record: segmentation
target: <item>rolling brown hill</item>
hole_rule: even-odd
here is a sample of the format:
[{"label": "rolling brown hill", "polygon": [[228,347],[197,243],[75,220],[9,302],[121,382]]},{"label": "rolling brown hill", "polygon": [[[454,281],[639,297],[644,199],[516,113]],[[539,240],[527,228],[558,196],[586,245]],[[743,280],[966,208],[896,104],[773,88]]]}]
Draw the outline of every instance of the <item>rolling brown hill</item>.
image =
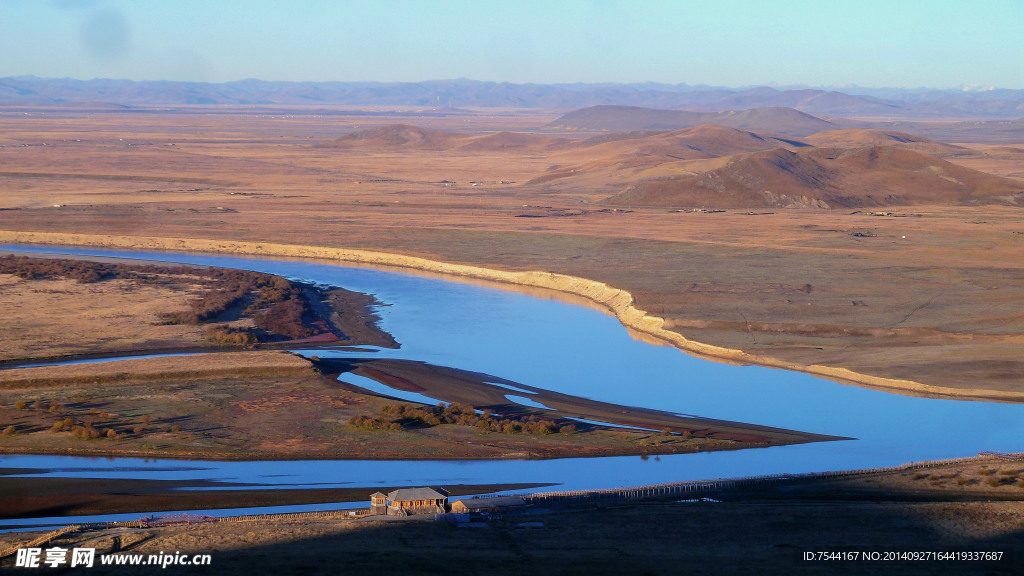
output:
[{"label": "rolling brown hill", "polygon": [[821,132],[801,139],[816,147],[853,148],[871,146],[894,146],[934,155],[947,155],[972,154],[971,150],[963,147],[939,142],[923,137],[900,131],[876,129],[843,129]]},{"label": "rolling brown hill", "polygon": [[622,192],[608,199],[609,203],[618,205],[691,206],[726,208],[795,207],[876,207],[892,205],[989,203],[996,202],[1024,204],[1024,184],[955,165],[932,156],[892,146],[870,146],[851,149],[834,148],[776,149],[739,155],[729,159],[724,165],[708,170],[669,178],[651,179],[632,184]]},{"label": "rolling brown hill", "polygon": [[624,156],[659,156],[678,159],[710,158],[789,145],[804,146],[800,142],[761,135],[749,131],[714,125],[703,125],[679,130],[638,132],[615,134],[582,140],[576,140],[519,132],[500,132],[484,135],[478,135],[423,128],[411,125],[395,124],[353,132],[318,147],[324,147],[371,151],[376,150],[438,151],[453,150],[469,152],[552,153],[567,152],[566,158],[621,160]]},{"label": "rolling brown hill", "polygon": [[[711,158],[790,145],[790,141],[761,135],[753,132],[715,125],[701,125],[695,127],[669,131],[643,132],[634,132],[602,136],[579,141],[569,148],[573,153],[593,158],[617,159],[629,156],[657,156],[658,160]],[[565,158],[572,157],[566,153]]]},{"label": "rolling brown hill", "polygon": [[[583,193],[596,199],[611,195],[607,202],[618,205],[733,208],[794,207],[870,207],[923,204],[1007,203],[1024,205],[1024,183],[955,165],[936,156],[945,155],[970,156],[974,151],[898,131],[849,129],[822,131],[801,139],[774,136],[743,129],[707,124],[676,130],[652,132],[637,131],[577,140],[520,132],[500,132],[483,135],[428,129],[399,123],[351,133],[321,146],[361,153],[388,151],[413,155],[437,153],[502,157],[500,162],[551,162],[546,169],[527,172],[524,186]],[[725,113],[735,124],[775,117],[776,109]],[[795,111],[781,109],[782,117],[791,117]]]},{"label": "rolling brown hill", "polygon": [[697,161],[791,145],[787,141],[747,131],[715,125],[701,125],[696,127],[662,132],[635,132],[607,135],[580,141],[550,156],[555,164],[542,174],[530,180],[527,184],[534,185],[559,181],[559,186],[595,190],[621,189],[621,185],[643,179],[656,178],[663,175],[660,171],[661,166],[676,166],[681,161]]},{"label": "rolling brown hill", "polygon": [[769,149],[792,144],[792,142],[768,136],[763,136],[755,132],[711,124],[704,124],[691,128],[654,134],[638,139],[637,151],[648,153],[659,153],[671,156],[682,156],[689,151],[700,153],[698,157],[707,158],[725,156],[745,152]]},{"label": "rolling brown hill", "polygon": [[444,150],[468,141],[469,137],[459,133],[449,131],[429,129],[403,124],[393,124],[370,129],[353,132],[330,142],[318,145],[322,147],[371,150],[380,149],[436,150]]},{"label": "rolling brown hill", "polygon": [[461,150],[476,152],[508,151],[523,152],[537,152],[550,149],[564,147],[570,144],[569,140],[519,132],[499,132],[482,136],[472,137],[467,143],[460,146]]},{"label": "rolling brown hill", "polygon": [[842,127],[833,122],[827,121],[790,108],[778,107],[719,112],[698,112],[644,108],[638,107],[605,105],[586,108],[568,113],[551,123],[549,127],[563,130],[624,132],[642,130],[674,130],[710,124],[785,136],[805,136]]},{"label": "rolling brown hill", "polygon": [[706,122],[742,129],[774,134],[799,137],[841,127],[836,123],[842,120],[829,121],[786,107],[770,107],[733,111],[717,112]]},{"label": "rolling brown hill", "polygon": [[424,128],[405,124],[393,124],[354,132],[318,146],[322,147],[369,151],[380,150],[435,151],[457,150],[469,152],[508,152],[515,153],[536,152],[568,146],[571,142],[565,139],[518,132],[500,132],[484,135],[468,134],[459,132]]}]

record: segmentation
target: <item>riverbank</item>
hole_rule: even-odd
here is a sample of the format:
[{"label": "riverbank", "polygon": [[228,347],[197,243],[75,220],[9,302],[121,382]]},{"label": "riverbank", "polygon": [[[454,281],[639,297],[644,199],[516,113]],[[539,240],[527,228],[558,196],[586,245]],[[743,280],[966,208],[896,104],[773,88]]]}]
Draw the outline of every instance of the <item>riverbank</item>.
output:
[{"label": "riverbank", "polygon": [[631,293],[605,283],[557,273],[530,271],[508,271],[435,261],[424,258],[379,252],[318,246],[219,240],[34,232],[0,231],[0,243],[91,247],[112,249],[201,252],[208,253],[326,260],[374,266],[388,266],[421,270],[448,276],[487,280],[511,286],[522,286],[549,289],[585,298],[597,304],[614,316],[626,327],[705,358],[732,363],[758,365],[808,373],[843,383],[854,384],[887,391],[929,397],[946,397],[969,400],[1024,402],[1024,392],[1011,390],[993,390],[929,385],[909,379],[886,378],[858,372],[845,368],[814,364],[801,364],[746,352],[739,349],[712,345],[693,340],[666,328],[666,320],[636,307]]}]

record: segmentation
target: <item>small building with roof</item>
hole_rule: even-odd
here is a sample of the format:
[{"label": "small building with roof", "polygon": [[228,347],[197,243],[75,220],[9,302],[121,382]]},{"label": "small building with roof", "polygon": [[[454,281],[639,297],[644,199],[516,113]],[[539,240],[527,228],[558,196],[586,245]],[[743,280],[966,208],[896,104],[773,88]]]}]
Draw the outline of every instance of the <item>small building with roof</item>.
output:
[{"label": "small building with roof", "polygon": [[377,492],[371,495],[371,514],[383,514],[397,516],[405,516],[419,514],[433,514],[444,513],[448,511],[448,498],[449,494],[445,489],[428,487],[398,489],[385,495],[381,492]]},{"label": "small building with roof", "polygon": [[521,495],[509,495],[505,496],[479,497],[460,500],[453,502],[451,506],[452,513],[467,513],[487,517],[498,516],[506,513],[512,508],[523,506],[527,503]]},{"label": "small building with roof", "polygon": [[370,508],[370,514],[377,515],[382,515],[386,514],[387,508],[387,496],[379,491],[370,496],[371,505]]}]

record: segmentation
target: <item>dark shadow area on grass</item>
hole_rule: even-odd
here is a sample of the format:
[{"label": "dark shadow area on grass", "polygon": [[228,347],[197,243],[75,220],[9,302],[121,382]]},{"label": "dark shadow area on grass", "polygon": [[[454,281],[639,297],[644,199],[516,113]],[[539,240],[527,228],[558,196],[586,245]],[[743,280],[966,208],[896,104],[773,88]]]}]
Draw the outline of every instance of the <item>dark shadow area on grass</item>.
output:
[{"label": "dark shadow area on grass", "polygon": [[[213,555],[211,567],[177,567],[173,572],[196,574],[285,574],[408,575],[435,574],[507,576],[546,574],[590,576],[764,574],[898,574],[902,576],[924,574],[1016,574],[1024,567],[1021,556],[1024,533],[1019,527],[991,536],[975,538],[957,536],[944,528],[942,523],[960,518],[957,511],[935,510],[941,503],[881,503],[821,502],[793,500],[767,503],[645,503],[567,508],[534,515],[511,517],[465,527],[433,522],[364,520],[343,522],[331,528],[309,523],[310,537],[299,536],[292,542],[220,550],[204,547],[201,540],[181,553]],[[867,554],[886,554],[917,551],[1002,551],[1004,559],[994,562],[863,560]],[[975,518],[998,516],[997,504],[972,503],[966,523],[992,524]],[[824,551],[857,552],[857,561],[822,561],[806,559],[805,554]],[[243,526],[227,525],[196,528],[236,530],[218,537],[221,543],[252,541]],[[121,567],[93,568],[95,574],[143,573]],[[161,546],[159,532],[151,544],[133,549],[148,554]],[[289,523],[280,528],[297,535],[302,529]]]}]

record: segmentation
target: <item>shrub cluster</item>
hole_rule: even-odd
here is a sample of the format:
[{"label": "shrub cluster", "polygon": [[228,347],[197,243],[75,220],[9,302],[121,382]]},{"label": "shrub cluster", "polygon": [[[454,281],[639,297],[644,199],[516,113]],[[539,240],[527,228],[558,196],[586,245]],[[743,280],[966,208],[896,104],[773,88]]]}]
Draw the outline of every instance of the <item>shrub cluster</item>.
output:
[{"label": "shrub cluster", "polygon": [[303,318],[309,310],[307,302],[303,299],[300,291],[294,290],[287,300],[275,303],[265,310],[255,315],[254,320],[256,327],[268,332],[282,335],[294,339],[307,337],[313,334],[313,330],[303,324]]},{"label": "shrub cluster", "polygon": [[218,345],[231,346],[240,346],[249,347],[258,343],[258,339],[256,335],[245,329],[240,329],[218,324],[209,326],[206,330],[206,339]]},{"label": "shrub cluster", "polygon": [[250,313],[262,306],[282,301],[291,294],[292,284],[286,279],[272,275],[240,270],[212,269],[201,269],[200,278],[206,285],[206,293],[189,303],[189,309],[162,315],[162,322],[169,324],[197,324],[212,319],[250,297],[255,301],[246,312]]},{"label": "shrub cluster", "polygon": [[358,415],[352,417],[349,422],[350,426],[371,430],[383,430],[398,431],[403,429],[402,425],[396,422],[386,420],[382,418],[369,416]]},{"label": "shrub cluster", "polygon": [[94,439],[98,439],[101,435],[100,431],[97,430],[90,424],[82,426],[72,426],[71,433],[74,438],[85,440]]},{"label": "shrub cluster", "polygon": [[477,427],[482,430],[512,434],[522,433],[536,435],[546,435],[558,432],[565,434],[575,433],[575,426],[570,424],[559,427],[555,421],[535,415],[530,415],[520,419],[496,417],[489,409],[478,414],[473,407],[457,403],[446,405],[442,404],[432,407],[417,407],[404,404],[389,404],[382,406],[377,416],[355,416],[350,419],[350,426],[376,430],[396,430],[429,427],[445,424],[452,424]]},{"label": "shrub cluster", "polygon": [[72,418],[68,417],[63,420],[63,421],[55,423],[51,428],[51,431],[56,433],[71,430],[74,424]]},{"label": "shrub cluster", "polygon": [[22,256],[7,255],[0,258],[0,274],[12,274],[24,279],[35,279],[59,277],[73,279],[83,283],[90,283],[117,276],[120,272],[119,269],[124,265],[72,260],[41,258],[34,258]]},{"label": "shrub cluster", "polygon": [[[257,328],[271,334],[278,334],[291,339],[303,338],[316,333],[303,322],[310,311],[305,295],[288,280],[278,276],[246,271],[212,269],[204,278],[210,285],[203,296],[190,302],[189,309],[165,314],[161,317],[161,321],[168,324],[197,324],[212,320],[235,306],[250,302],[244,311],[245,315],[252,316]],[[255,335],[243,331],[218,329],[207,335],[213,340],[223,344],[238,345],[251,345],[258,341]]]}]

